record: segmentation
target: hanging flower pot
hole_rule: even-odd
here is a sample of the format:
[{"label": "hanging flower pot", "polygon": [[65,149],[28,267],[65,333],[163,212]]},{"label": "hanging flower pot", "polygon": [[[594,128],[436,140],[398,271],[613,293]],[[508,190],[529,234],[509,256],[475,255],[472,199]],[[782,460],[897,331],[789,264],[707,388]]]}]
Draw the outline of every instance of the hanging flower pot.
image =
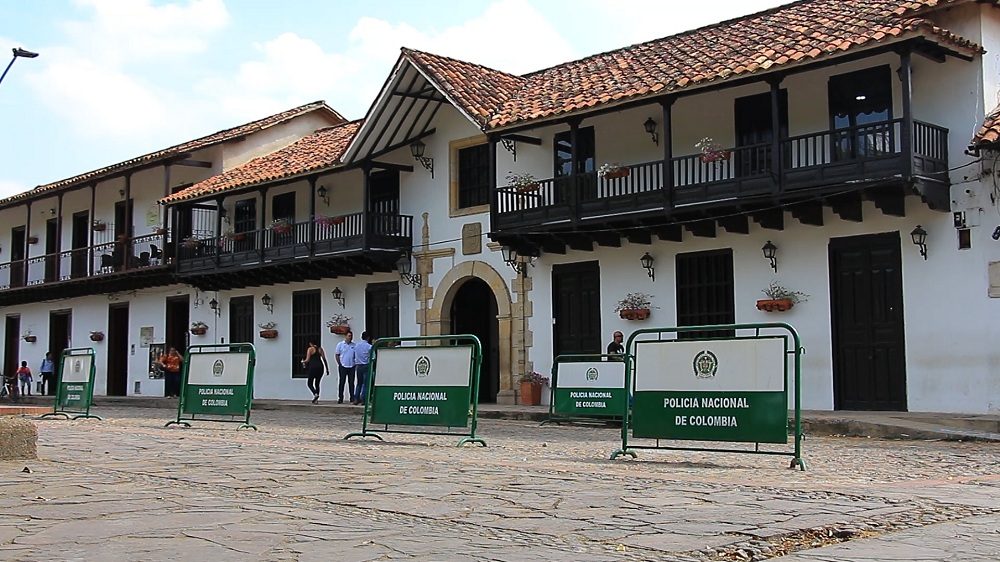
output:
[{"label": "hanging flower pot", "polygon": [[92,224],[92,230],[98,232],[102,232],[106,230],[107,225],[104,221],[96,220]]},{"label": "hanging flower pot", "polygon": [[27,243],[30,244],[36,244],[40,241],[38,237],[34,235],[31,235],[27,237]]},{"label": "hanging flower pot", "polygon": [[262,329],[259,333],[260,337],[266,339],[273,339],[277,338],[278,334],[278,329]]},{"label": "hanging flower pot", "polygon": [[166,229],[161,227],[154,230],[154,234],[157,235],[164,235],[168,232],[167,231]]},{"label": "hanging flower pot", "polygon": [[35,343],[37,340],[37,336],[29,334],[27,335],[22,336],[22,337],[25,342],[31,343]]},{"label": "hanging flower pot", "polygon": [[346,335],[350,330],[350,326],[346,325],[335,325],[330,327],[331,333],[339,335]]},{"label": "hanging flower pot", "polygon": [[99,331],[92,331],[89,336],[91,341],[93,341],[98,342],[103,341],[104,337],[105,337],[103,332]]},{"label": "hanging flower pot", "polygon": [[195,322],[191,324],[190,333],[194,335],[205,335],[208,330],[208,325],[202,322]]},{"label": "hanging flower pot", "polygon": [[621,319],[629,320],[646,320],[650,315],[652,311],[648,308],[636,308],[634,309],[623,309],[619,311]]}]

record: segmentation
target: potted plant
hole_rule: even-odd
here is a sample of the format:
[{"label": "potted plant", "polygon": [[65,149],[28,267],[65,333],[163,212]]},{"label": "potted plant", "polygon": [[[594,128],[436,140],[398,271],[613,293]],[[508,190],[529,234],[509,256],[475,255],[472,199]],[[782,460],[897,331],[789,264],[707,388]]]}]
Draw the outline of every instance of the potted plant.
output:
[{"label": "potted plant", "polygon": [[33,245],[33,244],[37,244],[39,241],[39,239],[37,235],[29,235],[27,238],[27,243]]},{"label": "potted plant", "polygon": [[200,321],[191,322],[190,333],[194,335],[205,335],[208,329],[208,325],[204,322]]},{"label": "potted plant", "polygon": [[270,228],[274,233],[281,234],[287,234],[291,232],[292,228],[292,224],[290,220],[286,218],[280,218],[276,219],[271,223]]},{"label": "potted plant", "polygon": [[705,137],[694,145],[701,151],[700,160],[704,163],[716,163],[725,160],[729,160],[731,155],[730,151],[726,150],[720,145],[714,141],[713,137]]},{"label": "potted plant", "polygon": [[103,221],[99,219],[94,219],[92,223],[92,230],[98,232],[102,232],[106,230],[107,224]]},{"label": "potted plant", "polygon": [[225,241],[243,241],[246,237],[245,233],[241,232],[228,231],[222,235]]},{"label": "potted plant", "polygon": [[331,333],[341,335],[346,334],[350,329],[349,322],[351,318],[346,315],[341,313],[336,313],[327,321],[326,325],[330,328]]},{"label": "potted plant", "polygon": [[542,385],[548,385],[550,379],[537,372],[523,374],[520,379],[521,404],[526,405],[539,405],[541,402]]},{"label": "potted plant", "polygon": [[332,217],[320,215],[315,217],[314,221],[317,225],[330,227],[342,224],[346,221],[346,217],[342,216],[338,216]]},{"label": "potted plant", "polygon": [[91,341],[99,342],[104,340],[104,333],[101,331],[90,331],[89,336]]},{"label": "potted plant", "polygon": [[261,329],[259,333],[260,337],[267,339],[275,339],[278,335],[278,331],[276,328],[277,324],[273,321],[260,324],[258,325]]},{"label": "potted plant", "polygon": [[162,227],[158,227],[153,230],[153,234],[158,235],[164,235],[167,233],[167,229]]},{"label": "potted plant", "polygon": [[184,239],[180,244],[185,248],[190,249],[194,249],[198,248],[201,244],[201,240],[200,240],[192,236]]},{"label": "potted plant", "polygon": [[514,173],[510,172],[506,177],[507,182],[509,187],[513,188],[515,191],[523,193],[536,191],[539,187],[539,181],[532,175],[528,173]]},{"label": "potted plant", "polygon": [[791,309],[794,305],[808,300],[809,295],[798,291],[793,291],[786,288],[781,285],[776,281],[771,281],[768,287],[761,291],[769,298],[756,301],[756,306],[758,310],[769,312],[782,312]]},{"label": "potted plant", "polygon": [[652,295],[639,292],[629,293],[617,303],[615,310],[619,314],[622,319],[631,320],[645,320],[650,316],[652,307],[651,304]]},{"label": "potted plant", "polygon": [[614,161],[613,163],[606,163],[601,166],[598,171],[598,177],[605,179],[612,179],[628,177],[631,172],[630,168]]},{"label": "potted plant", "polygon": [[22,335],[22,339],[26,342],[31,343],[35,343],[37,340],[37,336],[33,335],[31,331],[30,330],[28,331]]}]

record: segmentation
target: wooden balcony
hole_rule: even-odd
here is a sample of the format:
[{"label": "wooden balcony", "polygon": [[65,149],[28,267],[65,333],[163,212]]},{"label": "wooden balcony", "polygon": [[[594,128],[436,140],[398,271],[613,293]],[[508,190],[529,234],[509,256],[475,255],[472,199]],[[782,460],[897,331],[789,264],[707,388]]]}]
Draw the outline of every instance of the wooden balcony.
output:
[{"label": "wooden balcony", "polygon": [[494,193],[492,231],[496,234],[516,234],[519,229],[576,230],[621,219],[654,219],[665,222],[695,213],[703,217],[714,208],[745,208],[757,201],[771,205],[789,203],[888,185],[911,186],[935,209],[948,210],[948,129],[914,120],[911,136],[903,138],[904,119],[892,120],[780,139],[777,159],[773,157],[776,144],[768,143],[728,148],[728,157],[712,162],[697,154],[669,158],[669,176],[664,178],[664,160],[630,165],[627,177],[603,178],[594,172],[544,180],[530,188],[499,187]]},{"label": "wooden balcony", "polygon": [[153,234],[98,244],[4,263],[0,263],[0,305],[8,305],[60,298],[131,290],[171,283],[171,276],[168,261],[168,239],[166,235]]},{"label": "wooden balcony", "polygon": [[366,213],[356,213],[320,222],[302,222],[290,224],[288,230],[269,228],[223,235],[189,239],[178,246],[177,272],[183,280],[204,289],[235,288],[391,270],[400,253],[412,248],[412,216]]}]

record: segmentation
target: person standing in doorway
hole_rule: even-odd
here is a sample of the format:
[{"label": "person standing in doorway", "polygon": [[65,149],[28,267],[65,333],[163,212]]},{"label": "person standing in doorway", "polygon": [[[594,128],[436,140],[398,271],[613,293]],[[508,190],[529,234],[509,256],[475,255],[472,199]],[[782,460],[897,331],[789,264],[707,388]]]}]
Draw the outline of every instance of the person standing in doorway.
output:
[{"label": "person standing in doorway", "polygon": [[623,344],[623,334],[620,330],[613,333],[613,341],[608,344],[606,353],[609,361],[623,361],[625,350]]},{"label": "person standing in doorway", "polygon": [[45,356],[42,361],[39,371],[40,373],[42,386],[40,392],[41,395],[55,395],[55,374],[54,363],[51,352],[46,352]]},{"label": "person standing in doorway", "polygon": [[339,390],[338,405],[343,403],[345,380],[348,384],[349,397],[353,397],[355,393],[355,345],[353,341],[353,333],[349,331],[345,334],[345,339],[337,345],[336,349],[335,358],[338,365],[339,377]]},{"label": "person standing in doorway", "polygon": [[325,353],[321,347],[315,342],[310,340],[302,364],[307,373],[307,385],[309,389],[313,394],[312,404],[318,403],[320,395],[320,383],[321,379],[324,374],[329,375],[329,369]]},{"label": "person standing in doorway", "polygon": [[17,377],[21,387],[20,394],[30,396],[32,395],[31,388],[33,378],[29,367],[28,366],[27,361],[22,361],[20,367],[17,371]]},{"label": "person standing in doorway", "polygon": [[168,353],[160,356],[159,362],[164,372],[164,385],[166,397],[179,397],[180,389],[180,371],[183,360],[178,351],[175,347],[170,347]]},{"label": "person standing in doorway", "polygon": [[366,400],[367,384],[368,377],[372,338],[366,330],[361,334],[361,341],[356,344],[354,352],[356,369],[357,383],[356,387],[357,391],[352,400],[352,404],[361,404]]}]

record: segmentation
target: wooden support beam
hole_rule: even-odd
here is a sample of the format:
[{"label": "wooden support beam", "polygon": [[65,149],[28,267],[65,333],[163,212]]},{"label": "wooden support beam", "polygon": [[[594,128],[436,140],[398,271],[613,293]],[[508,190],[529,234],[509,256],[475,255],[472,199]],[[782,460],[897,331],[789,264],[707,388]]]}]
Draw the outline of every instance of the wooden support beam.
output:
[{"label": "wooden support beam", "polygon": [[823,226],[823,204],[819,201],[804,201],[790,206],[791,215],[803,224],[817,226]]},{"label": "wooden support beam", "polygon": [[190,159],[185,159],[172,162],[173,165],[192,167],[203,168],[210,168],[213,166],[212,162]]},{"label": "wooden support beam", "polygon": [[580,251],[593,251],[593,240],[581,234],[561,234],[556,237],[562,242],[570,249]]},{"label": "wooden support beam", "polygon": [[849,193],[830,197],[826,200],[836,214],[843,220],[855,222],[863,222],[862,205],[862,200],[860,192]]},{"label": "wooden support beam", "polygon": [[642,244],[649,245],[652,243],[651,232],[647,230],[642,230],[633,228],[624,232],[626,239],[633,244]]},{"label": "wooden support beam", "polygon": [[683,242],[683,228],[679,225],[671,224],[669,225],[662,225],[654,228],[653,231],[659,239],[664,241]]},{"label": "wooden support beam", "polygon": [[780,231],[784,229],[784,210],[781,208],[768,209],[752,212],[751,216],[754,221],[759,224],[762,228]]},{"label": "wooden support beam", "polygon": [[905,188],[899,185],[872,188],[866,191],[867,198],[873,202],[878,209],[888,216],[905,217]]},{"label": "wooden support beam", "polygon": [[558,254],[562,255],[566,253],[566,245],[554,237],[550,237],[546,236],[540,242],[541,250],[547,253]]},{"label": "wooden support beam", "polygon": [[749,234],[749,221],[747,215],[736,215],[717,219],[719,224],[726,232],[730,233]]},{"label": "wooden support beam", "polygon": [[609,232],[598,232],[589,234],[598,245],[606,247],[621,247],[621,240],[618,234]]},{"label": "wooden support beam", "polygon": [[415,168],[411,165],[399,164],[383,162],[371,161],[370,164],[373,169],[392,170],[400,171],[405,172],[413,172]]},{"label": "wooden support beam", "polygon": [[716,238],[716,225],[714,220],[702,220],[700,221],[692,222],[685,225],[686,229],[694,235],[699,237]]},{"label": "wooden support beam", "polygon": [[524,135],[518,134],[509,134],[507,135],[503,135],[501,138],[517,142],[539,146],[540,146],[542,142],[540,138],[532,137]]}]

